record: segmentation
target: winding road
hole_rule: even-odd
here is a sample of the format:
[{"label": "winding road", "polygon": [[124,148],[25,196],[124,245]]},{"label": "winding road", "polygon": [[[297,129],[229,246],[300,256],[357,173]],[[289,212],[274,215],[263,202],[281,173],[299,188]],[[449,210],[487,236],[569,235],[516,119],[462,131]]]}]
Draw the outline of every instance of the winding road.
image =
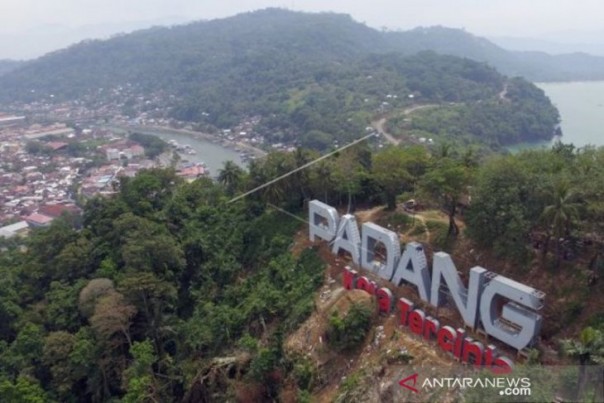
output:
[{"label": "winding road", "polygon": [[[391,116],[387,117],[383,117],[377,120],[371,122],[371,126],[379,133],[385,137],[390,144],[396,145],[400,144],[401,140],[396,138],[391,134],[387,132],[384,127],[386,122]],[[422,105],[415,105],[411,107],[404,109],[400,114],[404,115],[408,115],[418,110],[430,108],[440,106],[437,104],[424,104]]]}]

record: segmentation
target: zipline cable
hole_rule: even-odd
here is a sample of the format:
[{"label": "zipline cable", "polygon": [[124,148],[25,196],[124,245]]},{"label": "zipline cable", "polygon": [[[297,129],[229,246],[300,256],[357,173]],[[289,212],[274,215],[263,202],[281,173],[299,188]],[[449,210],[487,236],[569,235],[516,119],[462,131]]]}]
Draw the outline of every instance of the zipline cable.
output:
[{"label": "zipline cable", "polygon": [[262,189],[271,185],[285,178],[290,176],[295,173],[306,168],[339,152],[345,149],[353,146],[371,137],[376,136],[376,134],[372,133],[354,141],[349,144],[322,156],[299,167],[276,178],[266,183],[255,188],[240,195],[235,197],[226,203],[229,204],[239,200]]}]

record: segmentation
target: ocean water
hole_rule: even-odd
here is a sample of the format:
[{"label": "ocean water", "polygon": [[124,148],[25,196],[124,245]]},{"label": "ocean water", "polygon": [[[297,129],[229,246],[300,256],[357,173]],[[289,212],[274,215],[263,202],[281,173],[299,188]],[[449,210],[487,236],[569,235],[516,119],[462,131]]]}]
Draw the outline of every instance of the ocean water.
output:
[{"label": "ocean water", "polygon": [[582,147],[587,145],[604,146],[604,81],[597,81],[593,82],[572,82],[550,83],[536,83],[537,86],[543,89],[552,102],[558,109],[561,116],[562,142],[571,143],[578,147]]}]

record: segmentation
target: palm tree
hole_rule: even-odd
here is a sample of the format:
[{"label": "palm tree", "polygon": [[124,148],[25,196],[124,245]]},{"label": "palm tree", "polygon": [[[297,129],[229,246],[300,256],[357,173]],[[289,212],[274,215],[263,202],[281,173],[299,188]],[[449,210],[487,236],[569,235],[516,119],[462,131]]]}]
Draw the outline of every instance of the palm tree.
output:
[{"label": "palm tree", "polygon": [[[293,175],[293,188],[292,190],[299,193],[299,197],[303,204],[304,200],[308,199],[309,195],[309,169],[304,169],[297,172]],[[305,165],[314,159],[312,154],[307,150],[298,147],[293,154],[294,164],[295,169],[299,168]]]},{"label": "palm tree", "polygon": [[547,234],[543,252],[543,256],[547,255],[548,245],[552,235],[556,237],[556,267],[560,262],[561,243],[564,237],[568,235],[572,226],[578,217],[578,211],[579,203],[575,202],[576,197],[570,188],[569,182],[561,181],[554,186],[550,193],[551,203],[545,207],[541,215],[541,220],[545,223],[547,230]]},{"label": "palm tree", "polygon": [[586,366],[590,364],[596,364],[600,365],[604,364],[604,336],[602,332],[591,327],[587,327],[580,333],[579,340],[567,339],[562,341],[563,352],[569,356],[578,359],[580,363],[577,396],[577,400],[581,400],[581,396],[584,391],[587,380],[586,371]]},{"label": "palm tree", "polygon": [[329,204],[329,191],[335,187],[335,184],[332,175],[334,165],[333,160],[322,160],[315,165],[311,170],[310,177],[313,193],[315,193],[315,197],[320,196],[324,197],[322,201]]},{"label": "palm tree", "polygon": [[232,161],[228,161],[224,163],[224,167],[219,170],[218,178],[218,182],[225,186],[227,194],[232,195],[238,190],[242,182],[244,171],[237,165]]}]

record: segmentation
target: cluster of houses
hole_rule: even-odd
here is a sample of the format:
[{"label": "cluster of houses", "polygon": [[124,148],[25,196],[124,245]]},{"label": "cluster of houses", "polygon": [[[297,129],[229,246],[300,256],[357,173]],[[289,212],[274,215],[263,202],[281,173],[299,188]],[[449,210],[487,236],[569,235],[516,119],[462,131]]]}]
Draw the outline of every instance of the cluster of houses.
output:
[{"label": "cluster of houses", "polygon": [[99,151],[103,153],[106,157],[108,161],[123,160],[131,160],[138,157],[143,157],[145,153],[143,147],[139,144],[133,141],[125,139],[121,139],[109,143],[99,147]]},{"label": "cluster of houses", "polygon": [[24,210],[35,209],[37,205],[46,202],[54,203],[73,199],[73,185],[79,175],[79,171],[85,162],[85,158],[75,158],[64,155],[40,154],[31,154],[27,152],[24,144],[10,139],[8,140],[2,138],[2,131],[0,131],[0,223],[11,220],[21,215]]},{"label": "cluster of houses", "polygon": [[264,144],[265,140],[263,136],[256,133],[255,128],[261,121],[261,116],[254,116],[245,119],[237,125],[231,129],[226,129],[221,132],[221,136],[232,142],[236,142],[249,143],[253,145],[257,145]]},{"label": "cluster of houses", "polygon": [[[83,124],[70,127],[62,123],[44,124],[31,124],[32,116],[54,116],[66,118],[98,116],[98,109],[93,116],[82,104],[48,105],[41,103],[27,105],[33,109],[28,116],[0,114],[0,238],[25,235],[32,228],[48,226],[54,220],[64,214],[79,216],[81,212],[75,201],[99,195],[113,195],[117,190],[120,177],[133,177],[142,169],[174,164],[178,176],[190,181],[202,176],[206,176],[210,173],[203,164],[172,160],[168,153],[155,160],[146,159],[144,148],[135,142],[118,136],[110,130],[98,128],[97,124]],[[254,128],[260,121],[260,117],[251,117],[232,130],[223,132],[221,138],[232,142],[259,145],[264,142],[264,138],[254,133]],[[172,125],[168,119],[155,118],[146,113],[137,119],[141,124]],[[112,110],[100,110],[114,115],[111,122],[118,124],[126,118]]]},{"label": "cluster of houses", "polygon": [[23,209],[22,213],[15,222],[0,227],[0,238],[11,238],[17,236],[26,236],[31,228],[45,227],[50,225],[52,221],[62,216],[67,215],[77,219],[81,214],[81,209],[72,202],[62,202],[51,204],[41,204],[36,206],[35,210],[31,211],[26,208]]},{"label": "cluster of houses", "polygon": [[[101,195],[115,194],[120,176],[133,177],[142,169],[175,164],[176,174],[186,180],[190,181],[202,176],[209,176],[209,172],[203,164],[174,160],[167,154],[155,160],[147,159],[142,145],[118,136],[106,127],[113,125],[119,127],[135,124],[193,129],[191,123],[177,121],[167,117],[165,99],[172,97],[165,94],[141,96],[131,87],[127,85],[110,89],[99,89],[97,93],[86,95],[83,99],[59,103],[51,96],[41,97],[39,101],[24,104],[18,103],[3,106],[11,113],[0,113],[0,237],[9,237],[25,233],[32,227],[46,226],[62,213],[77,213],[76,200]],[[246,119],[232,129],[221,132],[217,139],[231,146],[238,143],[243,157],[253,158],[244,145],[259,147],[265,143],[265,138],[254,130],[260,121],[260,117],[254,116]],[[67,122],[71,122],[69,126],[63,123],[42,124],[33,122]]]},{"label": "cluster of houses", "polygon": [[[28,228],[47,226],[55,219],[65,213],[79,215],[81,210],[76,206],[76,200],[97,195],[108,195],[115,192],[115,184],[121,176],[135,176],[139,170],[156,166],[158,162],[145,158],[143,146],[132,141],[117,137],[110,130],[94,129],[75,130],[62,124],[41,125],[37,124],[29,124],[24,117],[0,114],[0,237],[11,237],[27,233]],[[74,156],[67,147],[74,143],[80,143],[80,155]],[[182,172],[182,176],[191,176],[196,167],[185,167]]]},{"label": "cluster of houses", "polygon": [[47,226],[55,219],[63,214],[80,214],[80,210],[74,203],[74,186],[86,161],[85,158],[72,157],[61,152],[67,146],[67,142],[57,141],[41,142],[48,152],[34,153],[28,151],[27,143],[47,137],[58,137],[73,138],[75,134],[74,130],[63,125],[28,125],[25,117],[17,116],[1,115],[0,140],[0,237],[11,237],[27,233],[29,228]]}]

